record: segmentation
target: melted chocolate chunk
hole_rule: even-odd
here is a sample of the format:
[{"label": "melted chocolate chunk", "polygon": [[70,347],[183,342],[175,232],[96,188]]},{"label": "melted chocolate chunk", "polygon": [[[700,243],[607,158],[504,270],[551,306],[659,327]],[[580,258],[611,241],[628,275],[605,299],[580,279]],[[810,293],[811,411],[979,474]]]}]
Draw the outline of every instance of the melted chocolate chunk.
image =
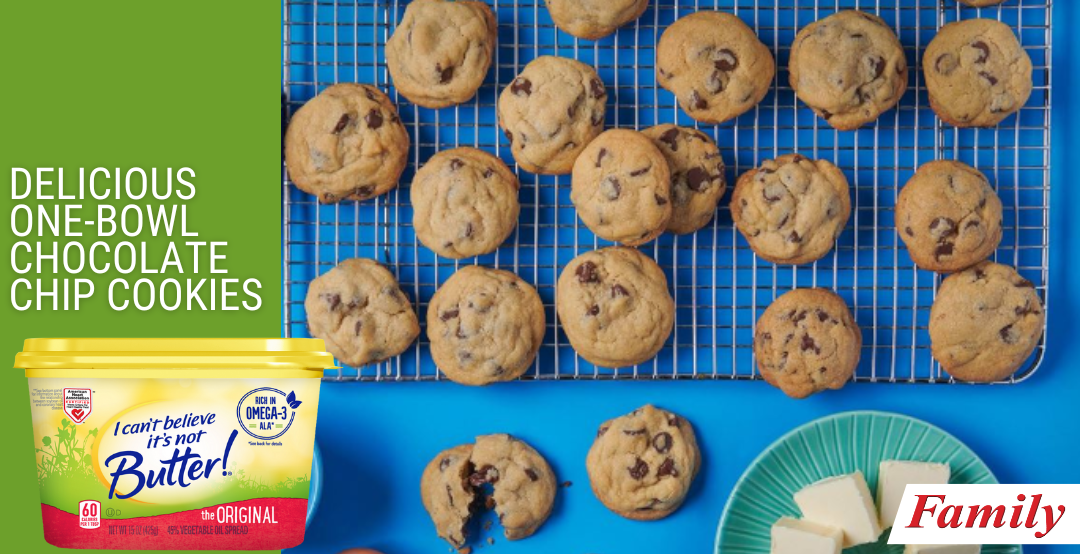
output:
[{"label": "melted chocolate chunk", "polygon": [[454,308],[441,313],[439,317],[441,321],[445,322],[458,317],[460,313],[458,308]]},{"label": "melted chocolate chunk", "polygon": [[442,68],[440,64],[436,64],[436,72],[438,72],[440,76],[440,83],[443,84],[449,83],[453,79],[455,67],[451,66],[444,68]]},{"label": "melted chocolate chunk", "polygon": [[673,443],[673,439],[670,433],[662,432],[653,437],[652,444],[657,451],[662,454],[668,452],[671,448]]},{"label": "melted chocolate chunk", "polygon": [[600,168],[604,159],[608,154],[608,149],[601,147],[599,151],[597,156],[596,167]]},{"label": "melted chocolate chunk", "polygon": [[1011,323],[1000,329],[999,333],[1001,340],[1007,344],[1016,344],[1019,340],[1019,333]]},{"label": "melted chocolate chunk", "polygon": [[593,98],[600,98],[606,95],[606,90],[602,82],[597,79],[593,79],[590,84],[590,91]]},{"label": "melted chocolate chunk", "polygon": [[334,128],[332,132],[334,134],[338,134],[346,128],[351,121],[351,115],[346,113],[341,116]]},{"label": "melted chocolate chunk", "polygon": [[329,294],[323,294],[322,296],[324,300],[328,303],[330,311],[336,310],[341,303],[341,298],[340,294],[334,293]]},{"label": "melted chocolate chunk", "polygon": [[575,274],[580,283],[596,283],[600,282],[600,278],[597,272],[597,268],[596,264],[590,261],[585,261],[576,268]]},{"label": "melted chocolate chunk", "polygon": [[363,326],[363,321],[361,320],[357,320],[354,327],[354,334],[355,336],[359,336]]},{"label": "melted chocolate chunk", "polygon": [[673,458],[666,458],[659,468],[657,473],[658,477],[671,476],[677,478],[679,475],[679,473],[675,466]]},{"label": "melted chocolate chunk", "polygon": [[586,315],[591,316],[595,316],[599,315],[600,311],[600,306],[593,304],[586,313]]},{"label": "melted chocolate chunk", "polygon": [[954,244],[949,242],[945,242],[938,245],[935,251],[935,258],[939,260],[944,257],[951,256],[953,255],[955,249]]},{"label": "melted chocolate chunk", "polygon": [[739,65],[739,57],[731,50],[726,48],[719,51],[721,57],[714,63],[715,69],[725,72],[730,72],[735,70]]},{"label": "melted chocolate chunk", "polygon": [[611,294],[613,298],[620,297],[629,297],[630,293],[623,286],[619,284],[614,284],[611,289]]},{"label": "melted chocolate chunk", "polygon": [[631,467],[627,468],[631,477],[636,480],[642,480],[649,474],[649,466],[644,460],[637,458],[635,465]]},{"label": "melted chocolate chunk", "polygon": [[463,167],[464,163],[461,159],[455,158],[451,160],[450,166],[451,170],[455,171]]},{"label": "melted chocolate chunk", "polygon": [[985,42],[980,40],[975,42],[971,44],[972,47],[980,51],[981,53],[979,58],[975,60],[975,63],[981,64],[986,62],[990,56],[990,48]]},{"label": "melted chocolate chunk", "polygon": [[536,471],[531,468],[527,468],[523,471],[529,478],[531,481],[535,482],[539,480],[539,476]]},{"label": "melted chocolate chunk", "polygon": [[700,192],[705,189],[707,185],[712,181],[708,173],[704,168],[698,167],[694,167],[687,171],[686,176],[686,182],[688,187],[695,192]]},{"label": "melted chocolate chunk", "polygon": [[521,95],[530,96],[532,92],[532,84],[530,80],[526,78],[518,77],[511,85],[511,92],[515,95]]},{"label": "melted chocolate chunk", "polygon": [[821,349],[814,339],[808,335],[804,335],[801,341],[800,347],[803,352],[813,350],[815,354],[821,354]]},{"label": "melted chocolate chunk", "polygon": [[446,457],[448,458],[444,458],[440,461],[439,468],[440,471],[444,471],[450,466],[451,462],[450,458]]},{"label": "melted chocolate chunk", "polygon": [[384,120],[381,112],[377,109],[372,109],[365,117],[365,121],[370,129],[376,129],[380,128],[383,124]]},{"label": "melted chocolate chunk", "polygon": [[678,145],[678,137],[681,131],[677,128],[673,127],[662,134],[659,138],[659,140],[667,145],[673,152],[677,151]]},{"label": "melted chocolate chunk", "polygon": [[469,481],[472,486],[477,487],[488,483],[493,484],[497,483],[500,477],[499,472],[494,466],[489,465],[485,465],[471,475],[469,477]]},{"label": "melted chocolate chunk", "polygon": [[689,97],[689,101],[691,109],[696,110],[703,110],[707,108],[708,104],[706,100],[704,100],[696,90],[691,92]]},{"label": "melted chocolate chunk", "polygon": [[657,204],[657,205],[662,206],[668,203],[668,199],[658,194],[654,194],[654,198]]},{"label": "melted chocolate chunk", "polygon": [[635,177],[645,175],[652,169],[651,165],[644,168],[632,171],[630,174],[631,177]]}]

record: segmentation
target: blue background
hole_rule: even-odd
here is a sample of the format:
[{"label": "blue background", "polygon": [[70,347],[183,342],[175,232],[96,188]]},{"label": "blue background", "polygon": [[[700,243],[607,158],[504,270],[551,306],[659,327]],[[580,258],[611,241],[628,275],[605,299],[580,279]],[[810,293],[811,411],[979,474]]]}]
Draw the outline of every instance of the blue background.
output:
[{"label": "blue background", "polygon": [[[1080,244],[1080,229],[1067,215],[1076,198],[1080,170],[1065,165],[1078,146],[1077,77],[1080,39],[1070,34],[1070,23],[1079,21],[1076,2],[1059,1],[1055,7],[1055,94],[1051,246],[1051,308],[1046,358],[1042,367],[1029,381],[1010,387],[994,387],[851,384],[842,391],[795,403],[761,382],[529,382],[476,390],[447,383],[325,383],[322,388],[318,433],[326,478],[321,503],[304,545],[291,552],[330,552],[357,546],[376,548],[390,554],[446,552],[419,500],[418,481],[424,466],[436,452],[489,432],[510,432],[528,441],[545,455],[561,480],[573,483],[559,493],[553,516],[534,537],[513,544],[505,540],[497,526],[483,535],[494,537],[495,545],[482,547],[504,553],[590,552],[595,553],[711,552],[718,520],[731,488],[747,466],[765,447],[790,429],[822,416],[854,409],[896,411],[929,421],[956,435],[981,455],[1003,483],[1080,483],[1080,432],[1080,342],[1072,338],[1071,327],[1080,299],[1068,286],[1077,281],[1068,276],[1080,270],[1072,244]],[[650,402],[681,413],[696,425],[706,464],[685,506],[670,518],[656,523],[633,523],[608,512],[591,494],[583,462],[599,423]],[[1035,553],[1080,552],[1076,546],[1026,547]]]}]

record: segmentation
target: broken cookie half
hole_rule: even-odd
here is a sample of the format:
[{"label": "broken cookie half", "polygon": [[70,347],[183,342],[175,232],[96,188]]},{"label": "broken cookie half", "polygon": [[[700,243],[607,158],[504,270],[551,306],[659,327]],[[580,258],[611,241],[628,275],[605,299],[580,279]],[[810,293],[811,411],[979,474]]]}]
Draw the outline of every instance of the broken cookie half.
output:
[{"label": "broken cookie half", "polygon": [[546,521],[552,510],[557,483],[553,472],[544,458],[528,444],[507,434],[478,436],[474,444],[459,446],[443,451],[430,462],[424,472],[421,483],[421,494],[424,505],[436,527],[438,535],[456,548],[463,548],[467,541],[467,527],[472,516],[493,507],[508,539],[517,540],[529,537]]}]

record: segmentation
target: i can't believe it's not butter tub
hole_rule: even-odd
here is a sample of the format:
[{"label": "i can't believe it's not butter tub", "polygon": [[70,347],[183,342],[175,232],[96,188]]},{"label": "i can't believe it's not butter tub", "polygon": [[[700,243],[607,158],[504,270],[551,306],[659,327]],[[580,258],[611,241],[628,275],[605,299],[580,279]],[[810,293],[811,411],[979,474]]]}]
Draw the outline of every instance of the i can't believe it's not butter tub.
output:
[{"label": "i can't believe it's not butter tub", "polygon": [[296,546],[303,541],[322,370],[334,365],[321,340],[251,339],[29,339],[14,363],[28,376],[36,462],[45,539],[53,545],[67,548],[273,550]]}]

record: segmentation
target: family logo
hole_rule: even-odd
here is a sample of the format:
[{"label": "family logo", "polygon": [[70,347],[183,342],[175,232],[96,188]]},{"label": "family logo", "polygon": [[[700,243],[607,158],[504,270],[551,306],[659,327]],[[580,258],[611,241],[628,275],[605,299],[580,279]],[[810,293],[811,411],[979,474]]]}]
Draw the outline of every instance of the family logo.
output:
[{"label": "family logo", "polygon": [[92,410],[92,390],[88,388],[63,388],[63,411],[72,422],[76,424],[82,424],[89,416]]},{"label": "family logo", "polygon": [[895,521],[889,544],[1080,544],[1080,527],[1072,514],[1080,505],[1080,485],[908,485]]},{"label": "family logo", "polygon": [[301,405],[303,401],[298,400],[294,391],[288,393],[272,387],[263,387],[251,391],[244,395],[237,407],[237,419],[242,429],[248,434],[256,439],[267,440],[278,438],[288,431],[295,419],[295,412]]}]

